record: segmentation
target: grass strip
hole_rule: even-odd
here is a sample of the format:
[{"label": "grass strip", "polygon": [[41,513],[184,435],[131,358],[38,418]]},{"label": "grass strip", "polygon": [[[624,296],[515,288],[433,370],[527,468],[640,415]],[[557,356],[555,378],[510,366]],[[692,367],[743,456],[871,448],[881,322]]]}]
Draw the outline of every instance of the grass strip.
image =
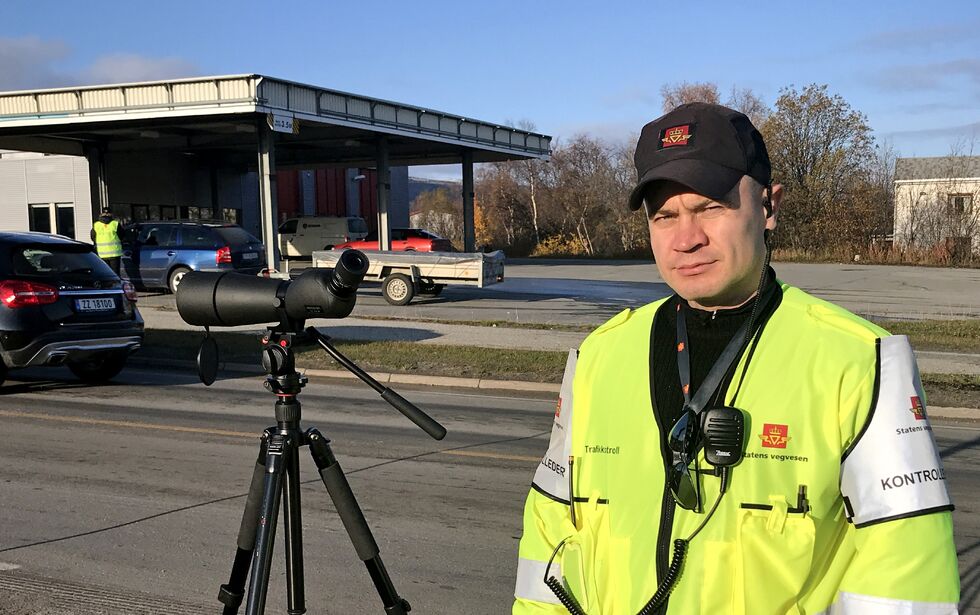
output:
[{"label": "grass strip", "polygon": [[384,321],[415,322],[472,326],[543,330],[578,332],[591,332],[602,323],[592,324],[567,324],[522,322],[503,320],[466,320],[431,318],[410,318],[364,315],[356,315],[355,318],[367,320]]},{"label": "grass strip", "polygon": [[[567,356],[566,352],[489,348],[467,346],[453,346],[394,341],[352,341],[332,340],[339,351],[369,372],[415,373],[429,375],[543,382],[560,382]],[[194,361],[203,337],[203,333],[190,331],[170,331],[150,329],[146,331],[146,337],[139,356]],[[258,336],[226,332],[211,332],[219,347],[220,361],[259,364],[261,348]],[[307,347],[296,350],[297,367],[310,369],[344,369],[318,347]]]},{"label": "grass strip", "polygon": [[966,320],[934,320],[902,321],[884,320],[875,322],[895,335],[905,335],[909,336],[912,346],[918,350],[976,353],[980,353],[980,319],[970,319]]}]

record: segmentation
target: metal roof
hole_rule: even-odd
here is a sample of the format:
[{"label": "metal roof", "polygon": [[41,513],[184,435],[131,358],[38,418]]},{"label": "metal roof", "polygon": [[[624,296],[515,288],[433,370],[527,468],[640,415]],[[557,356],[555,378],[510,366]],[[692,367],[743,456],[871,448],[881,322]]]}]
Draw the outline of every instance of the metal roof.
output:
[{"label": "metal roof", "polygon": [[980,178],[980,156],[944,156],[937,157],[897,158],[895,164],[895,181],[935,179],[951,179]]},{"label": "metal roof", "polygon": [[181,148],[191,153],[229,153],[235,149],[253,156],[255,118],[270,115],[292,119],[296,127],[293,134],[279,134],[279,163],[286,165],[374,162],[377,136],[389,135],[391,164],[429,164],[458,161],[463,150],[473,151],[475,162],[549,157],[551,140],[549,136],[430,109],[252,74],[12,92],[0,92],[0,148],[80,155],[82,143],[101,142],[116,150]]}]

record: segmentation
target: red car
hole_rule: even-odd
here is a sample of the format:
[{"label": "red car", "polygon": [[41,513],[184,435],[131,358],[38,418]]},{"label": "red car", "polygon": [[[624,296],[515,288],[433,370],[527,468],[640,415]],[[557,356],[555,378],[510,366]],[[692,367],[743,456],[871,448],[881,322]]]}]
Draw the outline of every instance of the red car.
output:
[{"label": "red car", "polygon": [[[445,252],[451,252],[455,250],[450,241],[426,230],[413,228],[391,228],[391,251]],[[335,251],[350,248],[361,250],[379,250],[378,232],[374,231],[367,235],[364,239],[347,242],[333,246]]]}]

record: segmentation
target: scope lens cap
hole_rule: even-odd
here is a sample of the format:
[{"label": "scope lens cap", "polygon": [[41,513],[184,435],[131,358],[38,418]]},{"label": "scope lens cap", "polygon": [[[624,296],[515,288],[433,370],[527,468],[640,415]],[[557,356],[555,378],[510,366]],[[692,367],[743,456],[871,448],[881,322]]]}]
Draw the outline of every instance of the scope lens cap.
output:
[{"label": "scope lens cap", "polygon": [[209,386],[215,382],[218,368],[218,347],[213,337],[207,335],[203,340],[197,355],[197,365],[199,378],[204,385]]}]

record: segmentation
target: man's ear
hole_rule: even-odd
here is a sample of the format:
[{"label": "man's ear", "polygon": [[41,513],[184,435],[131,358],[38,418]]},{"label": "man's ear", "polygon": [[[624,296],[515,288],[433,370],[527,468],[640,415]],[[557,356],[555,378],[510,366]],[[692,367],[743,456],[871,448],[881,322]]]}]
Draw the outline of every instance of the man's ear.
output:
[{"label": "man's ear", "polygon": [[766,228],[770,230],[774,230],[776,226],[777,216],[783,193],[783,188],[781,184],[773,184],[764,189],[764,202],[766,205],[766,212],[767,216],[766,223]]}]

